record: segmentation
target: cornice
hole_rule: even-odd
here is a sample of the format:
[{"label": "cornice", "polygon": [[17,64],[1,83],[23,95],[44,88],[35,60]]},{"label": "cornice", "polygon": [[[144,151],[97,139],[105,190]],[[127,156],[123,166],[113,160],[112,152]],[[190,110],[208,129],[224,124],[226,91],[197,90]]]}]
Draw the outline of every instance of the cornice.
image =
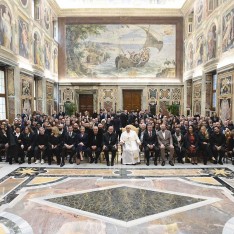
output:
[{"label": "cornice", "polygon": [[55,0],[52,0],[48,1],[48,3],[51,7],[57,16],[58,17],[61,11],[60,7],[59,6]]},{"label": "cornice", "polygon": [[121,16],[158,16],[167,17],[169,16],[182,17],[183,15],[180,9],[147,9],[149,8],[141,9],[137,9],[139,8],[133,9],[124,8],[108,9],[99,8],[101,9],[92,8],[94,9],[89,9],[85,8],[87,9],[66,9],[60,10],[59,17],[78,17],[76,16],[83,17],[92,16],[101,17],[108,16],[106,17]]},{"label": "cornice", "polygon": [[190,10],[191,10],[194,4],[194,0],[187,0],[184,4],[181,9],[181,11],[184,17]]}]

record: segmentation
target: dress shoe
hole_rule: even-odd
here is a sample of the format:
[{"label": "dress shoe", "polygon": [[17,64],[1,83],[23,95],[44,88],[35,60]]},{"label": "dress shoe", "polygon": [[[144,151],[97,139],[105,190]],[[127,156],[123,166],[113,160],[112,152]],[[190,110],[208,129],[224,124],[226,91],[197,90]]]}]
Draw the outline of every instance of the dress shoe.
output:
[{"label": "dress shoe", "polygon": [[149,162],[147,162],[146,165],[149,166]]},{"label": "dress shoe", "polygon": [[157,166],[157,161],[154,161],[154,165]]},{"label": "dress shoe", "polygon": [[172,166],[174,166],[174,163],[171,161],[169,161],[169,164]]},{"label": "dress shoe", "polygon": [[73,164],[73,159],[71,157],[69,160],[70,165],[71,164]]},{"label": "dress shoe", "polygon": [[204,162],[204,165],[207,165],[207,162]]},{"label": "dress shoe", "polygon": [[217,164],[217,161],[215,159],[214,164]]},{"label": "dress shoe", "polygon": [[223,165],[223,162],[221,161],[218,162],[220,163],[218,164]]},{"label": "dress shoe", "polygon": [[110,166],[110,162],[107,162],[107,166]]},{"label": "dress shoe", "polygon": [[181,160],[181,163],[184,164],[184,162],[185,161]]},{"label": "dress shoe", "polygon": [[165,161],[162,161],[161,166],[165,166]]},{"label": "dress shoe", "polygon": [[114,166],[114,162],[111,162],[111,166]]},{"label": "dress shoe", "polygon": [[95,158],[95,164],[99,163],[98,162]]},{"label": "dress shoe", "polygon": [[76,159],[76,164],[79,165],[81,160],[80,159]]},{"label": "dress shoe", "polygon": [[64,167],[62,166],[66,165],[62,162],[61,161],[60,167]]},{"label": "dress shoe", "polygon": [[90,164],[91,164],[95,161],[94,160],[92,157],[90,160]]}]

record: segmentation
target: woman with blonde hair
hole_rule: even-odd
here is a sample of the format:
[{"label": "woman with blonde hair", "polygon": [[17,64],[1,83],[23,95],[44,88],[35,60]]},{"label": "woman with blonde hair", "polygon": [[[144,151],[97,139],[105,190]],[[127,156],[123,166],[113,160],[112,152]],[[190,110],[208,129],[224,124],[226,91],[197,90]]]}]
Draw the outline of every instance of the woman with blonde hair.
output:
[{"label": "woman with blonde hair", "polygon": [[201,152],[203,156],[203,159],[204,165],[207,165],[208,158],[211,158],[212,156],[212,154],[210,146],[210,138],[207,128],[204,126],[203,125],[200,129],[199,133],[198,134],[200,145]]},{"label": "woman with blonde hair", "polygon": [[58,127],[54,126],[56,127],[52,127],[52,131],[50,136],[49,139],[50,147],[50,151],[48,155],[48,164],[51,165],[52,161],[53,155],[55,155],[57,160],[57,165],[63,166],[64,165],[60,165],[61,161],[61,154],[60,156],[62,149],[62,138],[59,131]]}]

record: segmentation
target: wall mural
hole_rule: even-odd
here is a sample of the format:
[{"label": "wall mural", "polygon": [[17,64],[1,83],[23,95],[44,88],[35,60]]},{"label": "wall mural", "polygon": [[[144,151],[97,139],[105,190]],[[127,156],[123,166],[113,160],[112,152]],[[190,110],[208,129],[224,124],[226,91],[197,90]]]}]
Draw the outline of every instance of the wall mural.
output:
[{"label": "wall mural", "polygon": [[27,7],[28,3],[28,0],[20,0],[21,4],[25,7]]},{"label": "wall mural", "polygon": [[86,25],[66,25],[66,47],[67,69],[67,75],[70,77],[91,77],[95,78],[104,77],[151,77],[155,78],[164,77],[162,78],[168,77],[172,78],[175,77],[176,65],[176,25],[170,25],[110,25],[112,24],[104,25],[92,24]]},{"label": "wall mural", "polygon": [[204,4],[203,0],[197,0],[195,9],[195,13],[196,23],[198,27],[201,23],[203,18],[204,10]]},{"label": "wall mural", "polygon": [[29,28],[28,24],[22,19],[20,17],[18,21],[19,25],[19,53],[22,57],[27,58],[29,57],[29,38],[28,31],[29,33]]},{"label": "wall mural", "polygon": [[197,39],[196,50],[196,64],[197,66],[203,63],[204,61],[204,38],[202,34],[201,37],[200,35]]},{"label": "wall mural", "polygon": [[44,45],[45,49],[44,54],[44,58],[45,68],[49,70],[50,69],[51,55],[51,48],[50,43],[46,40],[45,39],[45,43]]},{"label": "wall mural", "polygon": [[187,70],[189,70],[193,68],[193,45],[191,44],[189,44],[188,49],[187,61],[186,59],[187,63],[186,64],[187,66]]},{"label": "wall mural", "polygon": [[42,61],[43,56],[43,52],[41,44],[41,39],[38,33],[36,31],[34,34],[34,47],[33,45],[34,49],[34,63],[37,64],[37,65],[42,67],[43,65],[43,59]]},{"label": "wall mural", "polygon": [[232,78],[230,75],[229,77],[223,78],[220,79],[220,96],[231,95],[232,93],[231,87],[232,85]]},{"label": "wall mural", "polygon": [[219,112],[221,120],[224,121],[228,119],[230,119],[231,115],[231,99],[223,98],[224,99],[220,99],[220,114]]},{"label": "wall mural", "polygon": [[0,45],[2,45],[8,49],[12,50],[12,17],[9,10],[8,6],[1,4],[0,5]]},{"label": "wall mural", "polygon": [[234,46],[234,7],[232,10],[226,13],[223,17],[223,33],[222,48],[223,52],[225,52],[233,48]]},{"label": "wall mural", "polygon": [[49,30],[50,28],[50,24],[51,14],[51,10],[47,4],[44,9],[44,24],[46,29]]},{"label": "wall mural", "polygon": [[53,54],[53,63],[54,61],[53,68],[53,72],[57,74],[58,72],[58,52],[57,48],[55,48]]},{"label": "wall mural", "polygon": [[208,56],[208,60],[212,59],[216,57],[217,40],[217,29],[215,24],[213,24],[210,28],[209,33],[208,31],[207,42],[207,47],[208,51],[207,56]]}]

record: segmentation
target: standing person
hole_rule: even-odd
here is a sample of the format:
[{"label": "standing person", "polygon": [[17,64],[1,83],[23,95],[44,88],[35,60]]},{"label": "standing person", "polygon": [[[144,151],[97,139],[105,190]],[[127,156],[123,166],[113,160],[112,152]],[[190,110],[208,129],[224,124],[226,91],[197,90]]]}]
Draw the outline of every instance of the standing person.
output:
[{"label": "standing person", "polygon": [[31,164],[31,159],[33,156],[34,149],[34,145],[35,135],[30,127],[25,127],[24,131],[22,135],[22,142],[21,147],[24,152],[26,152],[26,156],[28,159],[28,164]]},{"label": "standing person", "polygon": [[64,134],[63,140],[62,155],[62,161],[60,165],[60,167],[63,167],[65,164],[65,157],[68,153],[70,154],[69,163],[72,164],[73,164],[73,158],[76,152],[75,148],[76,142],[76,135],[73,131],[73,127],[71,125],[68,127],[68,131],[65,133]]},{"label": "standing person", "polygon": [[53,126],[51,135],[49,137],[50,151],[48,155],[48,164],[51,165],[53,157],[54,154],[56,157],[57,165],[60,165],[61,163],[61,158],[62,142],[62,138],[59,132],[59,131],[58,127],[54,127]]},{"label": "standing person", "polygon": [[139,153],[139,146],[141,143],[135,131],[131,130],[130,126],[128,124],[126,127],[126,131],[121,134],[120,141],[121,146],[122,144],[123,149],[122,156],[123,164],[131,164],[135,165],[135,164],[140,162]]},{"label": "standing person", "polygon": [[185,135],[186,149],[188,153],[188,155],[191,159],[191,163],[194,165],[197,165],[197,152],[199,144],[199,139],[197,135],[193,126],[191,124],[188,129],[188,133]]},{"label": "standing person", "polygon": [[162,166],[165,166],[166,157],[165,154],[165,150],[168,150],[170,152],[169,159],[169,164],[172,166],[174,166],[174,163],[172,162],[174,153],[174,149],[172,137],[171,132],[168,130],[166,130],[166,126],[165,124],[161,124],[161,129],[162,130],[158,131],[157,135],[160,148],[161,155],[162,159]]},{"label": "standing person", "polygon": [[45,129],[42,127],[40,127],[39,130],[39,135],[37,135],[35,139],[35,143],[34,154],[36,159],[37,159],[35,163],[37,164],[39,163],[44,164],[46,157],[47,155],[48,157],[49,141],[49,136],[45,134]]},{"label": "standing person", "polygon": [[229,153],[231,157],[232,163],[234,166],[234,130],[232,130],[231,133],[231,137],[228,141],[227,143],[227,147],[228,153]]},{"label": "standing person", "polygon": [[[9,146],[8,143],[8,141],[6,131],[5,124],[1,124],[0,135],[0,150],[5,150],[5,155],[7,155],[7,151]],[[0,155],[0,162],[2,161],[2,157]]]},{"label": "standing person", "polygon": [[116,133],[114,133],[114,129],[113,126],[109,126],[108,130],[103,136],[103,141],[102,146],[103,144],[103,150],[105,155],[107,166],[110,166],[109,157],[109,153],[110,151],[112,155],[111,160],[111,166],[114,166],[114,161],[116,154],[117,151],[118,137]]},{"label": "standing person", "polygon": [[212,158],[212,154],[210,146],[210,138],[209,133],[206,128],[205,126],[202,126],[198,134],[201,150],[203,157],[204,166],[205,165],[207,165],[208,158]]},{"label": "standing person", "polygon": [[213,163],[217,164],[217,162],[222,165],[224,165],[223,164],[222,160],[225,154],[225,148],[226,140],[224,134],[222,134],[219,127],[215,126],[214,128],[214,132],[211,139],[212,146],[212,150],[215,158],[215,162]]},{"label": "standing person", "polygon": [[[99,131],[98,133],[98,128],[99,127],[95,126],[93,127],[93,131],[89,137],[88,143],[87,154],[88,154],[90,159],[90,163],[96,162],[95,163],[95,164],[97,163],[102,149],[102,143],[103,133],[102,135]],[[95,153],[95,158],[91,155],[94,153]]]},{"label": "standing person", "polygon": [[77,134],[77,165],[79,165],[81,160],[82,162],[83,160],[83,156],[86,151],[87,151],[88,139],[88,135],[89,134],[85,133],[85,127],[81,126],[80,128],[80,132],[81,133]]},{"label": "standing person", "polygon": [[148,124],[147,126],[147,130],[144,131],[143,142],[143,146],[144,146],[146,161],[147,159],[146,165],[149,166],[150,152],[154,152],[155,156],[154,163],[155,167],[157,164],[157,160],[159,156],[160,152],[158,140],[155,130],[153,130],[152,125]]},{"label": "standing person", "polygon": [[12,164],[12,160],[14,157],[15,162],[18,163],[17,155],[18,155],[17,151],[17,147],[18,143],[17,140],[14,135],[12,129],[11,125],[8,124],[6,128],[6,133],[8,141],[8,149],[7,153],[9,161],[10,166]]},{"label": "standing person", "polygon": [[180,127],[177,126],[175,129],[175,132],[172,137],[173,137],[173,143],[176,154],[177,155],[178,163],[180,163],[184,164],[184,159],[186,151],[185,146],[184,136],[181,134],[181,130]]}]

